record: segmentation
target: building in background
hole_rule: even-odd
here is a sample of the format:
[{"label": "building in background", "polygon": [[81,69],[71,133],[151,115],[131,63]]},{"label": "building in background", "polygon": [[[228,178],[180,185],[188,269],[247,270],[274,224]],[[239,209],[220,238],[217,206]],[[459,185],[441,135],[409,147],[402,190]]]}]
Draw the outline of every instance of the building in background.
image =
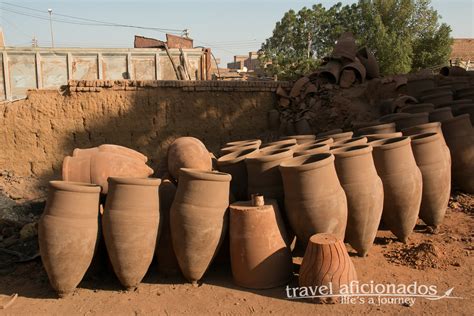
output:
[{"label": "building in background", "polygon": [[474,69],[474,38],[459,38],[453,40],[451,55],[449,61],[451,65],[458,65],[467,69],[470,70]]}]

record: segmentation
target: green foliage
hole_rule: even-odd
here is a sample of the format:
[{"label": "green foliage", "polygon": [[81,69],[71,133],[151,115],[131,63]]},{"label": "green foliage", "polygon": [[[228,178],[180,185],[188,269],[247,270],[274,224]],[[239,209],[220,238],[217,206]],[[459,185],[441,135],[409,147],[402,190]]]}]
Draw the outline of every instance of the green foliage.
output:
[{"label": "green foliage", "polygon": [[430,0],[361,0],[356,4],[343,6],[339,3],[329,8],[325,8],[320,4],[308,8],[304,7],[299,11],[289,10],[276,25],[272,37],[268,38],[262,45],[263,54],[261,58],[263,62],[272,60],[272,65],[266,69],[272,75],[277,75],[282,79],[293,79],[312,71],[317,67],[323,57],[330,53],[339,35],[346,31],[353,31],[359,45],[365,45],[373,50],[379,63],[382,74],[391,74],[402,73],[443,64],[449,59],[452,41],[450,34],[451,30],[448,25],[439,23],[440,15],[430,6]]}]

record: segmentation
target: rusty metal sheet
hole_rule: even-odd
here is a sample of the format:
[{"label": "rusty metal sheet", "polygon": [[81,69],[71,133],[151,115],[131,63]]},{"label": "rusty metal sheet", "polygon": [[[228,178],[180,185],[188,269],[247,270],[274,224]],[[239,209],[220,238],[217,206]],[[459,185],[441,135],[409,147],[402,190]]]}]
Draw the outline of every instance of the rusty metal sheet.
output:
[{"label": "rusty metal sheet", "polygon": [[98,72],[97,55],[72,55],[72,79],[77,80],[93,80],[98,79]]},{"label": "rusty metal sheet", "polygon": [[103,55],[102,60],[102,75],[103,79],[112,80],[125,79],[129,79],[130,77],[127,71],[127,55]]},{"label": "rusty metal sheet", "polygon": [[41,72],[42,86],[45,88],[51,88],[56,87],[67,84],[68,80],[67,65],[67,54],[42,54],[41,57]]},{"label": "rusty metal sheet", "polygon": [[37,87],[35,54],[10,54],[8,59],[8,63],[10,78],[11,94],[13,98],[20,98],[25,96],[28,89],[34,89]]},{"label": "rusty metal sheet", "polygon": [[133,56],[132,54],[131,61],[133,79],[142,80],[155,80],[155,56]]},{"label": "rusty metal sheet", "polygon": [[168,48],[193,48],[193,40],[191,39],[178,36],[169,34],[166,34]]}]

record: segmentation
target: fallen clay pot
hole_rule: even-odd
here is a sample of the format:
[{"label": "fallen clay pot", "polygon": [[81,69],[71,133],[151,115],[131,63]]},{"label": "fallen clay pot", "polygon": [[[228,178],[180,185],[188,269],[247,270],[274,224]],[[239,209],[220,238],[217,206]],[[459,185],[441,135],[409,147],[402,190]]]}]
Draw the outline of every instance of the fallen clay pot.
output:
[{"label": "fallen clay pot", "polygon": [[192,168],[207,171],[211,171],[212,165],[211,159],[205,146],[199,139],[192,137],[179,137],[168,147],[168,171],[174,179],[178,180],[180,168]]}]

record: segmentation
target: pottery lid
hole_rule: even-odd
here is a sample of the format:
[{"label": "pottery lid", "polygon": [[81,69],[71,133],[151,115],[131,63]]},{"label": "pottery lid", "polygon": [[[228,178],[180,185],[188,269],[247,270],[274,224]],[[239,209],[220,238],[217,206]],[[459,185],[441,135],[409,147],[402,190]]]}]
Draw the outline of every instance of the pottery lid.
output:
[{"label": "pottery lid", "polygon": [[180,168],[180,180],[182,179],[181,177],[187,177],[196,179],[201,180],[215,181],[226,182],[230,182],[232,178],[231,174],[215,171],[209,171],[197,169],[189,168]]},{"label": "pottery lid", "polygon": [[98,193],[101,191],[101,187],[99,185],[95,184],[78,182],[74,182],[57,180],[52,180],[54,181],[49,181],[49,186],[57,190],[68,191],[72,192],[93,193]]}]

